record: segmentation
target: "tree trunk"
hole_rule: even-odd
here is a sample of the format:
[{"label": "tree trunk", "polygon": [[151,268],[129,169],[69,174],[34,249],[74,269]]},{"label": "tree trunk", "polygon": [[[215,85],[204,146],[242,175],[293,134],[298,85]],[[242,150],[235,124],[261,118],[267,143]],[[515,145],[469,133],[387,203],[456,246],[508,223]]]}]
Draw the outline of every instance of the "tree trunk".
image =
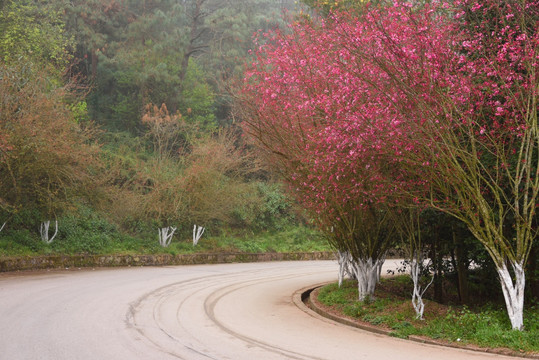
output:
[{"label": "tree trunk", "polygon": [[384,257],[378,260],[377,260],[376,264],[377,270],[377,278],[376,282],[379,283],[381,278],[381,274],[383,265],[385,261],[385,255]]},{"label": "tree trunk", "polygon": [[459,298],[461,303],[465,304],[469,304],[468,285],[468,268],[466,263],[467,255],[463,245],[462,239],[458,237],[454,229],[452,229],[453,237],[453,242],[455,247],[456,257],[456,268],[458,280],[458,284]]},{"label": "tree trunk", "polygon": [[58,222],[56,219],[55,224],[55,231],[53,235],[49,239],[49,233],[50,221],[48,220],[43,222],[42,222],[40,226],[40,233],[42,241],[48,244],[52,243],[58,231]]},{"label": "tree trunk", "polygon": [[412,304],[416,313],[416,318],[423,321],[424,307],[424,303],[422,299],[424,294],[434,280],[434,274],[433,276],[428,284],[423,288],[421,286],[421,271],[423,264],[423,257],[420,253],[412,255],[410,270],[410,275],[412,279],[414,285],[412,297]]},{"label": "tree trunk", "polygon": [[438,235],[434,235],[436,236],[434,243],[432,245],[432,254],[431,258],[433,262],[434,268],[434,298],[437,302],[442,303],[443,301],[442,277],[441,274],[441,257],[438,250],[439,239]]},{"label": "tree trunk", "polygon": [[505,301],[507,310],[513,330],[523,330],[523,315],[524,301],[525,279],[525,274],[523,264],[514,262],[510,262],[513,269],[515,279],[514,283],[511,274],[505,262],[503,262],[501,267],[497,265],[497,270]]},{"label": "tree trunk", "polygon": [[531,250],[529,257],[527,269],[528,269],[527,283],[528,283],[529,292],[531,295],[529,299],[533,301],[534,298],[535,301],[539,301],[539,267],[538,269],[539,261],[539,246],[537,246]]},{"label": "tree trunk", "polygon": [[170,245],[172,238],[173,235],[176,230],[176,228],[172,227],[165,227],[158,229],[159,241],[159,242],[162,247],[167,247]]},{"label": "tree trunk", "polygon": [[346,275],[350,276],[352,272],[350,269],[352,260],[350,255],[348,251],[342,251],[338,250],[337,253],[337,258],[339,266],[338,281],[338,286],[341,287],[343,280]]},{"label": "tree trunk", "polygon": [[99,60],[98,55],[97,53],[98,49],[93,49],[91,52],[91,75],[92,83],[95,84],[97,78],[97,74],[98,60]]},{"label": "tree trunk", "polygon": [[352,261],[351,264],[352,269],[357,279],[358,283],[359,300],[364,301],[370,297],[374,295],[375,288],[379,278],[379,274],[381,266],[380,261],[383,265],[384,260],[378,260],[374,261],[370,258],[366,260],[361,259]]},{"label": "tree trunk", "polygon": [[412,304],[414,309],[416,313],[416,318],[422,320],[424,311],[424,303],[422,299],[422,293],[420,287],[420,263],[416,259],[412,259],[410,267],[410,275],[412,279],[414,286],[413,285]]},{"label": "tree trunk", "polygon": [[205,230],[205,228],[200,226],[194,225],[193,232],[193,246],[196,246],[201,237]]},{"label": "tree trunk", "polygon": [[187,73],[188,66],[190,58],[196,53],[205,47],[196,45],[197,40],[201,37],[203,30],[199,30],[199,26],[205,16],[202,10],[202,6],[205,0],[196,0],[194,9],[191,14],[190,35],[189,43],[187,48],[184,54],[180,64],[180,70],[178,75],[181,88],[180,90],[183,90],[183,85],[185,77]]},{"label": "tree trunk", "polygon": [[0,232],[3,230],[7,222],[4,222],[2,226],[0,228]]}]

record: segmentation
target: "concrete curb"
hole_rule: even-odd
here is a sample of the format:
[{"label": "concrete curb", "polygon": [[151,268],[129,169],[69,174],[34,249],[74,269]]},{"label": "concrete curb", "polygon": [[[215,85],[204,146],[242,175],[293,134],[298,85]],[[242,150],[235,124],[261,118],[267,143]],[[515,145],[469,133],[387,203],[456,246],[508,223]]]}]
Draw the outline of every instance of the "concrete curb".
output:
[{"label": "concrete curb", "polygon": [[210,253],[180,254],[176,255],[166,254],[144,255],[56,255],[32,257],[10,257],[0,258],[0,272],[67,268],[90,267],[110,267],[133,266],[161,266],[229,263],[263,262],[270,261],[327,260],[335,260],[335,255],[331,252],[299,252],[297,253]]},{"label": "concrete curb", "polygon": [[[317,300],[317,294],[320,288],[328,283],[314,285],[298,290],[293,296],[293,302],[302,310],[317,318],[327,321],[329,320],[336,323],[387,336],[391,336],[392,331],[361,323],[345,317],[329,313],[323,309]],[[411,336],[406,339],[402,339],[430,345],[449,347],[486,353],[532,359],[539,359],[539,354],[525,354],[506,349],[488,348],[480,348],[473,346],[442,342],[427,338],[416,336]]]}]

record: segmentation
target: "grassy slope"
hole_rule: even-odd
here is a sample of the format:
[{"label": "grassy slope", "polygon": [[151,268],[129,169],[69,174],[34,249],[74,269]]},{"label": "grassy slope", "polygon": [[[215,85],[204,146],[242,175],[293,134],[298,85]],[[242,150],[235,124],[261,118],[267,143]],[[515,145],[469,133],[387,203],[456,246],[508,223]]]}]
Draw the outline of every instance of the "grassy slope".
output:
[{"label": "grassy slope", "polygon": [[189,231],[175,233],[171,245],[165,249],[158,244],[157,232],[140,236],[134,236],[121,233],[104,222],[102,227],[87,229],[76,227],[62,227],[52,244],[47,245],[38,238],[37,233],[26,230],[10,231],[5,229],[0,235],[0,256],[31,256],[53,254],[152,254],[166,253],[173,254],[203,252],[292,252],[315,251],[331,251],[326,241],[316,231],[303,227],[292,227],[276,232],[262,232],[254,234],[212,236],[211,234],[204,234],[195,248]]},{"label": "grassy slope", "polygon": [[525,331],[516,331],[510,330],[510,324],[504,308],[503,304],[486,303],[479,307],[472,309],[460,306],[449,306],[426,300],[425,315],[425,321],[415,319],[415,313],[411,304],[411,297],[404,296],[411,293],[411,281],[407,275],[387,279],[383,279],[375,294],[375,299],[368,303],[361,303],[357,301],[358,296],[356,282],[347,280],[340,289],[336,284],[330,284],[321,289],[318,298],[319,302],[328,307],[331,311],[339,313],[373,325],[379,326],[390,331],[393,336],[405,338],[411,335],[425,336],[431,338],[459,344],[470,344],[490,348],[507,348],[518,352],[535,353],[539,354],[539,308],[537,304],[527,307],[525,311]]}]

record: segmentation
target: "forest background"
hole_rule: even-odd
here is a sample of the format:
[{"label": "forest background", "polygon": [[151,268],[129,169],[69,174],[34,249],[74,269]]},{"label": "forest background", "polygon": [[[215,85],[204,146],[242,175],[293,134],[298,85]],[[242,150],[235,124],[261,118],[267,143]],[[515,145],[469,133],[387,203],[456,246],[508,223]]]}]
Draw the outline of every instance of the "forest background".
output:
[{"label": "forest background", "polygon": [[[20,1],[2,0],[0,4],[0,228],[0,250],[3,256],[52,253],[138,253],[204,251],[288,251],[329,249],[322,236],[312,229],[303,213],[289,198],[272,173],[260,165],[252,149],[243,142],[241,131],[230,111],[230,87],[240,78],[256,32],[285,25],[285,19],[304,7],[287,0],[164,0]],[[190,239],[195,225],[206,229],[195,251]]]}]

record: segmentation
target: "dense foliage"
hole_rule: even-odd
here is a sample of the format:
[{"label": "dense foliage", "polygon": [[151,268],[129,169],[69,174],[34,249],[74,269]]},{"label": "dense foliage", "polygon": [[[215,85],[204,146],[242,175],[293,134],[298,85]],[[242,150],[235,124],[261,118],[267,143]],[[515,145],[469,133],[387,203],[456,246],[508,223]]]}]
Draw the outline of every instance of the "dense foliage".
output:
[{"label": "dense foliage", "polygon": [[[157,239],[157,228],[175,226],[181,239],[188,239],[194,224],[206,227],[208,237],[230,233],[247,234],[282,231],[304,222],[304,217],[270,173],[259,166],[250,148],[243,143],[240,131],[234,125],[229,112],[229,81],[241,73],[253,33],[283,24],[283,11],[294,8],[293,2],[261,0],[228,2],[224,0],[156,1],[66,1],[8,0],[0,2],[0,235],[15,242],[29,237],[37,242],[37,231],[41,224],[59,221],[58,240],[78,242],[82,232],[67,228],[77,224],[88,233],[88,241],[100,248],[96,233],[102,228],[104,243],[132,238]],[[88,246],[81,247],[86,252],[96,252]],[[50,247],[63,248],[54,242]]]}]

